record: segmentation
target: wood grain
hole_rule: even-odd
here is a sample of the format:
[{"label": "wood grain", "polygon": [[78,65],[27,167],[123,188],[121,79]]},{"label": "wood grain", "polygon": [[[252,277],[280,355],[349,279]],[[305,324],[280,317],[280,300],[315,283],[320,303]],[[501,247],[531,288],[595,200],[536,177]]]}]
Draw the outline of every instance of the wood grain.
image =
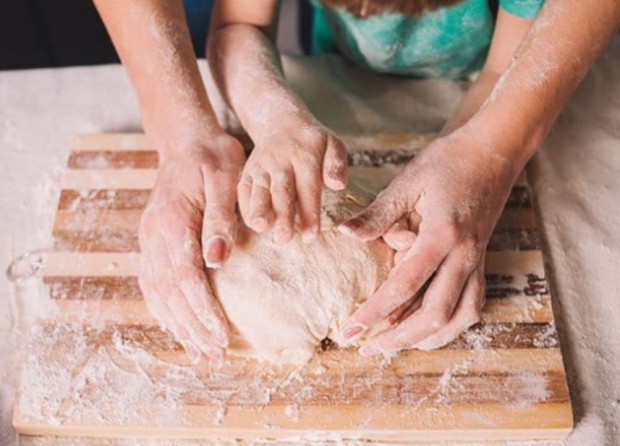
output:
[{"label": "wood grain", "polygon": [[[170,333],[162,329],[148,312],[137,282],[140,253],[136,230],[157,173],[157,154],[144,134],[116,134],[75,136],[62,186],[53,232],[56,250],[45,255],[42,279],[56,312],[34,326],[13,421],[20,434],[103,437],[141,437],[185,439],[239,440],[280,439],[282,444],[298,439],[320,439],[408,443],[412,441],[563,439],[572,429],[571,407],[532,201],[525,176],[521,176],[512,191],[490,241],[485,261],[487,302],[480,322],[439,351],[406,351],[390,359],[361,357],[354,349],[318,348],[314,358],[302,367],[274,365],[241,358],[229,358],[221,369],[213,369],[204,359],[193,365]],[[384,187],[414,153],[433,139],[434,135],[343,136],[350,152],[351,175],[371,183],[373,187]],[[252,143],[245,137],[243,144],[248,150]]]}]

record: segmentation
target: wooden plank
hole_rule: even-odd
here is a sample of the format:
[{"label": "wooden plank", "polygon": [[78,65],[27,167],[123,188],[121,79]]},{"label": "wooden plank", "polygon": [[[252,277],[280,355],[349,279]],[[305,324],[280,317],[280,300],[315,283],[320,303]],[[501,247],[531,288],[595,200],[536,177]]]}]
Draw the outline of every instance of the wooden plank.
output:
[{"label": "wooden plank", "polygon": [[157,173],[157,169],[128,169],[124,170],[106,169],[67,169],[62,179],[61,184],[64,189],[75,189],[79,190],[98,189],[141,189],[150,190],[154,186]]},{"label": "wooden plank", "polygon": [[[98,371],[101,363],[112,361],[118,368],[110,368],[105,375],[111,384],[105,388],[106,396],[104,404],[97,404],[102,389],[95,387],[80,388],[80,404],[91,403],[98,409],[94,412],[64,411],[55,415],[58,420],[53,432],[62,435],[84,435],[83,426],[99,435],[139,435],[144,427],[152,427],[151,432],[161,432],[157,428],[182,428],[181,436],[191,438],[199,434],[228,438],[240,435],[237,429],[251,429],[258,436],[271,436],[271,428],[280,433],[288,428],[304,432],[319,430],[362,430],[364,438],[372,438],[374,428],[384,441],[386,432],[423,438],[427,429],[456,429],[461,436],[463,429],[505,429],[515,423],[487,417],[485,406],[503,414],[519,415],[523,409],[548,418],[547,408],[561,406],[570,411],[560,354],[556,348],[491,350],[485,349],[423,352],[407,351],[385,364],[381,358],[362,358],[352,350],[332,350],[320,353],[303,369],[279,366],[274,369],[252,360],[230,360],[216,373],[204,364],[181,373],[173,359],[185,357],[180,348],[169,335],[156,328],[106,325],[103,329],[49,324],[39,334],[45,358],[63,365],[74,353],[75,339],[87,340],[71,373],[61,375],[60,380]],[[161,424],[152,425],[148,414],[162,409],[151,401],[143,401],[143,406],[124,422],[119,422],[117,408],[108,406],[106,402],[117,400],[114,394],[128,392],[118,379],[137,366],[146,377],[146,393],[156,395],[161,391],[162,378],[173,371],[183,389],[180,405],[165,406],[171,416],[159,417]],[[16,415],[16,424],[23,431],[39,434],[52,432],[50,424],[38,423],[36,411],[26,399],[21,407],[31,408]],[[378,417],[365,418],[368,409],[379,410],[398,407],[396,419],[391,421]],[[268,396],[268,404],[253,404],[252,392]],[[156,359],[134,363],[135,358],[143,358],[141,351],[147,352]],[[36,361],[33,367],[44,367],[39,373],[47,373],[46,362]],[[529,426],[543,429],[546,423],[524,424],[519,429]],[[67,398],[74,398],[70,383],[60,383],[68,388]],[[91,347],[105,351],[104,356],[91,353]],[[562,417],[557,423],[571,423],[571,418]],[[210,434],[202,430],[206,425],[214,429]],[[291,405],[296,413],[294,418],[289,414]],[[470,416],[469,422],[459,418],[466,414]],[[226,403],[226,410],[221,414],[222,401]],[[376,383],[381,383],[382,391],[377,391]],[[79,357],[88,358],[85,365]],[[213,419],[213,410],[220,414]]]},{"label": "wooden plank", "polygon": [[143,168],[153,169],[158,167],[158,153],[154,150],[126,150],[122,151],[114,150],[103,150],[99,151],[87,150],[72,151],[66,166],[71,169],[116,169]]},{"label": "wooden plank", "polygon": [[[473,414],[470,406],[456,407],[449,411],[431,410],[421,407],[414,410],[402,406],[362,407],[351,410],[349,406],[323,408],[322,406],[303,408],[299,415],[300,423],[307,420],[311,425],[291,426],[292,422],[287,414],[287,406],[263,406],[259,408],[235,407],[228,409],[220,426],[209,426],[218,418],[221,408],[188,407],[184,408],[184,418],[188,420],[188,426],[180,427],[162,426],[85,426],[77,421],[72,425],[40,425],[28,420],[21,421],[17,426],[21,432],[30,435],[70,435],[114,438],[132,436],[152,438],[164,438],[252,440],[267,438],[278,440],[303,441],[324,441],[361,440],[360,430],[364,430],[363,439],[373,441],[435,441],[540,440],[565,438],[572,429],[572,422],[565,421],[572,417],[570,406],[562,403],[536,404],[529,408],[507,410],[500,404],[479,405]],[[260,423],[265,427],[248,427],[249,421],[253,421],[256,415],[260,415]],[[386,429],[381,427],[399,422],[399,429]],[[342,429],[341,425],[354,427]]]},{"label": "wooden plank", "polygon": [[134,151],[139,150],[153,151],[153,146],[144,133],[106,133],[104,134],[83,134],[74,136],[71,143],[72,150],[79,151],[124,150],[130,150]]},{"label": "wooden plank", "polygon": [[[42,277],[51,276],[133,276],[137,275],[140,254],[133,252],[128,253],[90,252],[77,253],[71,252],[51,252],[45,254],[42,272]],[[516,276],[525,276],[532,274],[544,278],[544,268],[542,262],[542,254],[538,251],[499,251],[497,252],[487,252],[486,256],[485,271],[490,274],[504,274]]]},{"label": "wooden plank", "polygon": [[139,263],[140,253],[83,253],[61,252],[46,253],[41,277],[50,276],[137,276]]},{"label": "wooden plank", "polygon": [[[49,288],[51,299],[76,300],[138,299],[142,298],[136,276],[45,276],[41,279]],[[523,278],[490,274],[486,274],[486,296],[488,300],[492,300],[521,297],[548,297],[549,293],[545,280],[532,275]]]},{"label": "wooden plank", "polygon": [[57,210],[99,209],[119,210],[142,209],[146,206],[151,191],[147,189],[98,189],[84,190],[62,189]]},{"label": "wooden plank", "polygon": [[[90,293],[96,298],[82,299],[60,299],[56,301],[56,306],[60,311],[60,315],[55,317],[66,324],[72,321],[96,321],[100,323],[113,323],[154,325],[158,322],[149,312],[143,300],[138,297],[139,290],[132,290],[132,297],[125,298],[125,293],[121,291],[106,299],[97,297],[104,292],[102,290],[98,293]],[[512,296],[504,299],[489,299],[484,308],[481,321],[486,324],[493,323],[548,323],[554,321],[549,296],[537,297]]]},{"label": "wooden plank", "polygon": [[[511,192],[486,253],[487,302],[481,321],[442,349],[434,351],[406,351],[392,358],[363,358],[353,349],[341,349],[328,341],[305,367],[271,365],[241,358],[229,358],[221,369],[215,369],[204,359],[192,365],[181,346],[148,313],[137,283],[139,248],[136,234],[140,216],[157,174],[157,155],[144,135],[84,135],[75,139],[54,225],[56,251],[45,255],[42,277],[57,308],[54,317],[35,326],[13,422],[22,433],[116,437],[143,435],[164,438],[210,438],[217,444],[224,438],[253,440],[257,438],[300,439],[366,439],[378,441],[490,440],[563,438],[570,430],[573,418],[529,190],[523,174]],[[432,139],[432,135],[387,135],[349,139],[351,175],[369,183],[375,189],[388,183],[414,152]]]}]

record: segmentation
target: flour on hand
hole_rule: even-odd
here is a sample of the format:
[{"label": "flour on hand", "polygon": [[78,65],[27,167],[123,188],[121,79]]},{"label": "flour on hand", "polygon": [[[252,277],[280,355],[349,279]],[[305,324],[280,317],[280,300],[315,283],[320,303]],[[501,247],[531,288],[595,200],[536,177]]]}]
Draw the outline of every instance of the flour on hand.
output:
[{"label": "flour on hand", "polygon": [[275,244],[270,233],[257,234],[240,222],[237,243],[230,258],[222,268],[209,270],[210,281],[233,327],[228,354],[287,363],[302,363],[310,359],[324,338],[328,337],[342,347],[346,344],[339,334],[343,323],[359,304],[369,298],[378,286],[386,277],[393,263],[393,250],[381,240],[366,242],[356,240],[342,234],[336,229],[339,224],[359,212],[371,202],[374,195],[350,180],[349,186],[343,191],[324,190],[322,199],[320,239],[310,244],[304,244],[298,234],[286,245]]}]

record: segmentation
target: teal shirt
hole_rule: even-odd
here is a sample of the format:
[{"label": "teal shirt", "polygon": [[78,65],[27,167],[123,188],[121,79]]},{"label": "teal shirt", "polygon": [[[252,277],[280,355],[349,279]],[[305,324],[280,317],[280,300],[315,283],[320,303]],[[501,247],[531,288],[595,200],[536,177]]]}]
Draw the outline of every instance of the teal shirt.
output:
[{"label": "teal shirt", "polygon": [[[494,19],[486,0],[466,0],[453,6],[425,12],[420,17],[410,17],[389,11],[365,18],[356,18],[344,8],[334,9],[322,6],[317,0],[313,0],[314,17],[312,43],[313,54],[338,51],[361,65],[378,72],[419,77],[461,78],[479,70],[485,61],[494,28]],[[500,7],[509,13],[525,18],[535,18],[544,0],[500,0]]]}]

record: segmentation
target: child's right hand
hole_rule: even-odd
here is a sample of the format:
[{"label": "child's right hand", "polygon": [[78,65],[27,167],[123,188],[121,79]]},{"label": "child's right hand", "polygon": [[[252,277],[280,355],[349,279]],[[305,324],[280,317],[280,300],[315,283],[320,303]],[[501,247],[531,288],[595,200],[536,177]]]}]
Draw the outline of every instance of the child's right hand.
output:
[{"label": "child's right hand", "polygon": [[260,138],[254,137],[256,145],[245,166],[238,188],[238,199],[240,211],[246,225],[257,232],[263,232],[273,228],[273,239],[278,243],[287,243],[294,235],[295,212],[299,213],[299,220],[301,236],[304,242],[310,242],[318,236],[320,229],[320,207],[322,184],[334,190],[344,189],[347,182],[347,150],[342,142],[313,118],[308,118],[289,123],[274,123],[275,130],[269,131]]}]

